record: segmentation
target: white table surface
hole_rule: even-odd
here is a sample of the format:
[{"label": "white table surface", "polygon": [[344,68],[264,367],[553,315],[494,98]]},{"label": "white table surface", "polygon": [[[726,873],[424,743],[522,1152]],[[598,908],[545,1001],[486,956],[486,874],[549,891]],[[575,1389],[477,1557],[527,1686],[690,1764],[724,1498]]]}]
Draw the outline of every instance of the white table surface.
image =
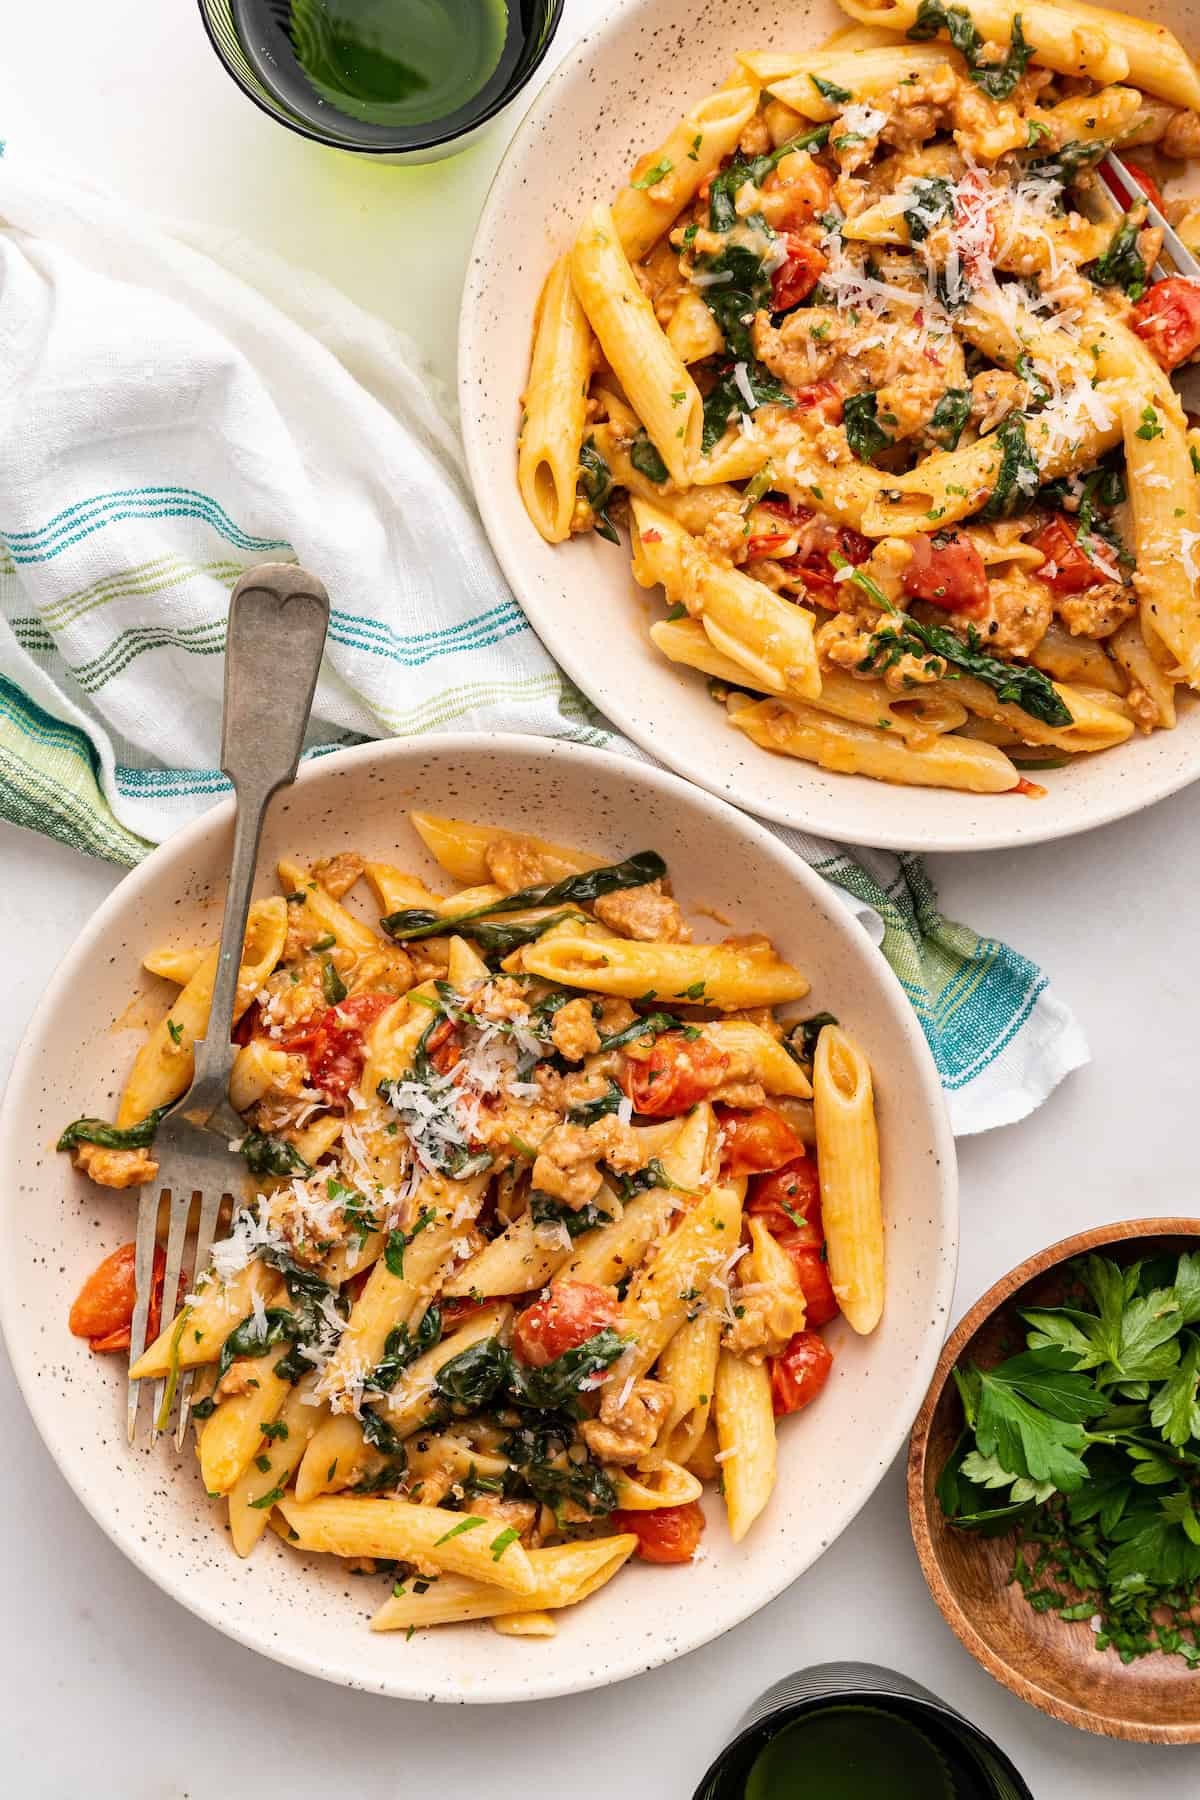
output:
[{"label": "white table surface", "polygon": [[[27,1800],[230,1800],[252,1790],[377,1799],[421,1790],[527,1800],[549,1765],[575,1800],[684,1800],[747,1704],[779,1674],[833,1657],[872,1660],[906,1671],[961,1708],[1006,1746],[1040,1800],[1165,1800],[1200,1791],[1200,1752],[1114,1744],[1051,1722],[992,1682],[961,1649],[929,1600],[910,1544],[899,1463],[861,1516],[812,1571],[756,1619],[682,1662],[611,1690],[524,1708],[443,1710],[352,1694],[258,1659],[186,1614],[123,1561],[57,1476],[0,1357],[0,1441],[5,1447],[5,1504],[0,1536],[0,1787]],[[1045,966],[1084,1022],[1095,1056],[1032,1120],[961,1145],[963,1236],[956,1316],[999,1274],[1047,1242],[1096,1222],[1196,1208],[1197,1183],[1188,1112],[1197,1090],[1191,915],[1200,867],[1200,789],[1128,822],[1059,846],[933,863],[947,912],[1012,941]],[[453,380],[454,322],[472,227],[511,121],[455,161],[417,170],[364,166],[279,130],[238,94],[213,57],[189,0],[59,0],[58,6],[6,7],[0,90],[0,134],[52,131],[60,151],[146,208],[233,228],[338,282],[360,303],[408,330],[446,382]],[[0,825],[0,941],[7,949],[0,1031],[0,1078],[54,965],[118,874],[38,838]],[[603,9],[602,0],[569,0],[553,58]]]}]

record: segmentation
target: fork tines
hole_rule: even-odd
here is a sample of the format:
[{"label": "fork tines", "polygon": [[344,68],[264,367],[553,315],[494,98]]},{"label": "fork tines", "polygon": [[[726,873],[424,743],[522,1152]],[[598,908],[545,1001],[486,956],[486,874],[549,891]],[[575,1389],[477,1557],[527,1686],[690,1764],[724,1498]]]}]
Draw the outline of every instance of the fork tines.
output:
[{"label": "fork tines", "polygon": [[1174,273],[1193,279],[1200,279],[1200,261],[1186,246],[1155,204],[1149,198],[1117,154],[1109,151],[1102,160],[1101,168],[1118,183],[1122,207],[1127,211],[1133,202],[1145,202],[1148,222],[1162,232],[1163,249],[1172,260],[1173,268],[1158,261],[1151,272],[1152,280],[1161,280]]},{"label": "fork tines", "polygon": [[[190,1226],[195,1216],[195,1237],[189,1262],[193,1287],[206,1270],[216,1232],[222,1199],[238,1192],[243,1166],[229,1148],[227,1139],[175,1115],[163,1120],[159,1138],[159,1173],[155,1182],[142,1187],[138,1211],[135,1251],[135,1307],[131,1325],[130,1369],[144,1353],[154,1276],[157,1232],[161,1201],[168,1200],[168,1222],[162,1290],[161,1328],[166,1329],[177,1316],[177,1300]],[[174,1443],[182,1448],[190,1411],[194,1370],[179,1368],[172,1391],[170,1374],[154,1381],[151,1443],[166,1429],[177,1401],[179,1410]],[[130,1381],[127,1414],[128,1441],[136,1439],[141,1391],[149,1382]],[[181,1345],[173,1345],[176,1369]]]}]

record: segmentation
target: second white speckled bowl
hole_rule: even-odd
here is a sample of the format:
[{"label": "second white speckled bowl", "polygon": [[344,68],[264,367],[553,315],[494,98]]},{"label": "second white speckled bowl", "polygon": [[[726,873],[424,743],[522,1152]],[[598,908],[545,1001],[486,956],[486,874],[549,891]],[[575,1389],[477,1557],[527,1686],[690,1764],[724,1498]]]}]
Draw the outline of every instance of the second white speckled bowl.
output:
[{"label": "second white speckled bowl", "polygon": [[587,749],[528,738],[450,737],[369,745],[314,762],[273,806],[265,833],[260,891],[271,892],[273,860],[285,852],[309,858],[354,847],[439,878],[404,815],[414,807],[502,823],[618,857],[653,846],[666,856],[684,906],[711,905],[742,929],[763,928],[812,981],[811,1010],[831,1009],[864,1046],[876,1074],[887,1220],[888,1304],[880,1329],[868,1340],[833,1326],[834,1372],[819,1405],[782,1428],[778,1490],[747,1540],[735,1548],[711,1495],[702,1561],[687,1570],[636,1565],[564,1620],[555,1640],[510,1640],[482,1625],[373,1636],[366,1623],[386,1593],[382,1580],[352,1579],[326,1559],[297,1557],[269,1534],[247,1563],[230,1551],[221,1507],[206,1500],[191,1451],[178,1462],[165,1442],[152,1452],[126,1445],[121,1359],[96,1357],[66,1330],[69,1305],[83,1278],[107,1252],[133,1236],[135,1196],[93,1188],[52,1148],[63,1123],[80,1114],[110,1115],[141,1035],[175,991],[139,969],[150,946],[216,938],[230,843],[230,806],[221,806],[165,844],[113,892],[57,972],[24,1039],[0,1119],[0,1318],[17,1377],[42,1435],[65,1477],[100,1525],[144,1572],[203,1619],[259,1652],[335,1682],[400,1697],[454,1701],[512,1701],[576,1691],[625,1678],[692,1649],[736,1625],[798,1577],[852,1520],[902,1445],[945,1337],[957,1250],[955,1157],[935,1069],[912,1010],[890,968],[830,890],[762,828],[674,777]]},{"label": "second white speckled bowl", "polygon": [[[689,104],[724,81],[736,51],[814,46],[849,20],[831,0],[793,7],[755,0],[627,0],[575,48],[535,100],[495,178],[473,245],[460,319],[460,402],[468,460],[477,500],[494,550],[518,600],[544,643],[573,680],[628,736],[673,769],[760,816],[855,844],[948,851],[1011,847],[1071,835],[1137,811],[1200,777],[1200,708],[1185,697],[1178,729],[1136,738],[1107,754],[1077,756],[1069,766],[1037,776],[1049,791],[1044,799],[898,787],[832,772],[762,750],[729,725],[697,672],[669,664],[651,644],[646,628],[662,607],[631,579],[628,553],[592,535],[555,548],[543,542],[524,512],[516,485],[516,436],[535,304],[544,276],[596,199],[612,199],[638,155],[656,145]],[[1175,0],[1130,0],[1127,11],[1170,24],[1189,44],[1195,17]]]}]

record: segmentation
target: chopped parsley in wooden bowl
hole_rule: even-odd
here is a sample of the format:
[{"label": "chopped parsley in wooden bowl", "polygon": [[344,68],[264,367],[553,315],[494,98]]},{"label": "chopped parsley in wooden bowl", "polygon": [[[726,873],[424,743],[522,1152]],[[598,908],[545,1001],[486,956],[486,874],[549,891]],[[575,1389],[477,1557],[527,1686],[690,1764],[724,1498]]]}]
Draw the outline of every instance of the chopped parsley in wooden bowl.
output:
[{"label": "chopped parsley in wooden bowl", "polygon": [[1168,1218],[1120,1222],[1088,1231],[1050,1247],[1013,1270],[982,1297],[951,1334],[911,1437],[908,1476],[910,1521],[921,1565],[937,1605],[965,1646],[994,1677],[1051,1716],[1101,1734],[1147,1742],[1200,1743],[1200,1219]]}]

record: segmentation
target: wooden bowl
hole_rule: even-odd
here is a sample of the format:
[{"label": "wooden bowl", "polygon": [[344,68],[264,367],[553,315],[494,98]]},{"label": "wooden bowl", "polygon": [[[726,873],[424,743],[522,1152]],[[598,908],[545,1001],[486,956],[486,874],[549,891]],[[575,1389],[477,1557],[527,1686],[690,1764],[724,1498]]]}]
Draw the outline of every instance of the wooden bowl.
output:
[{"label": "wooden bowl", "polygon": [[1088,1621],[1064,1622],[1055,1612],[1034,1613],[1009,1575],[1013,1550],[1009,1537],[987,1539],[955,1530],[944,1518],[934,1484],[963,1426],[962,1406],[950,1371],[962,1359],[990,1367],[1023,1346],[1016,1307],[1059,1304],[1062,1298],[1065,1262],[1096,1249],[1118,1262],[1194,1248],[1200,1233],[1200,1218],[1161,1218],[1119,1222],[1080,1233],[1053,1245],[1019,1265],[985,1293],[949,1336],[910,1439],[907,1485],[911,1529],[925,1579],[943,1616],[976,1660],[1012,1692],[1054,1718],[1098,1734],[1147,1743],[1200,1743],[1200,1678],[1177,1657],[1155,1652],[1125,1666],[1115,1651],[1097,1652]]}]

